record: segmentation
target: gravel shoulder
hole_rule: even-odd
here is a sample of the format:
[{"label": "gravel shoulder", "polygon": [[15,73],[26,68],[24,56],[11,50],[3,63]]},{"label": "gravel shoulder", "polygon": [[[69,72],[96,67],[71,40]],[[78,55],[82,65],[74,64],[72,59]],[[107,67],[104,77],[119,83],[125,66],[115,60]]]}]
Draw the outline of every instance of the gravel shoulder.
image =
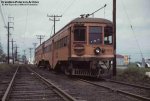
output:
[{"label": "gravel shoulder", "polygon": [[62,89],[64,90],[76,98],[76,99],[86,101],[118,101],[116,100],[121,101],[119,100],[124,101],[139,101],[135,99],[118,93],[110,91],[111,90],[107,90],[103,88],[99,88],[90,84],[80,81],[75,78],[70,78],[62,74],[58,74],[54,72],[48,72],[50,71],[34,68],[34,70],[35,70],[43,76],[50,80]]}]

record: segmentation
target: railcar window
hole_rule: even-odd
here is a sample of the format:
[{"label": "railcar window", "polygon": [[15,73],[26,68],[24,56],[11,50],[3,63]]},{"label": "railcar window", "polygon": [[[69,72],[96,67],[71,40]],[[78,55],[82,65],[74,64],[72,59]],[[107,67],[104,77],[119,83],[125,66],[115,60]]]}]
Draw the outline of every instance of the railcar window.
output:
[{"label": "railcar window", "polygon": [[60,48],[68,46],[67,45],[67,36],[54,43],[55,45],[55,49],[59,49]]},{"label": "railcar window", "polygon": [[74,34],[74,41],[85,41],[86,30],[85,27],[75,27]]},{"label": "railcar window", "polygon": [[108,26],[104,28],[104,44],[109,44],[107,45],[112,44],[112,27],[108,27]]},{"label": "railcar window", "polygon": [[64,47],[67,46],[67,37],[65,37],[64,40]]},{"label": "railcar window", "polygon": [[90,27],[89,28],[89,40],[90,44],[101,44],[102,42],[102,27],[94,26]]}]

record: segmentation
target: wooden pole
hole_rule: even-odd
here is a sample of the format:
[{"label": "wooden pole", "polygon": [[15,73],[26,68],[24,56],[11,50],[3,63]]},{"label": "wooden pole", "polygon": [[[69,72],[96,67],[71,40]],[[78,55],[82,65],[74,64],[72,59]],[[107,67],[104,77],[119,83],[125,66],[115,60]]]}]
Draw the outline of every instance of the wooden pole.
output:
[{"label": "wooden pole", "polygon": [[113,27],[114,41],[114,54],[113,67],[113,76],[116,76],[117,72],[116,74],[116,0],[113,0]]}]

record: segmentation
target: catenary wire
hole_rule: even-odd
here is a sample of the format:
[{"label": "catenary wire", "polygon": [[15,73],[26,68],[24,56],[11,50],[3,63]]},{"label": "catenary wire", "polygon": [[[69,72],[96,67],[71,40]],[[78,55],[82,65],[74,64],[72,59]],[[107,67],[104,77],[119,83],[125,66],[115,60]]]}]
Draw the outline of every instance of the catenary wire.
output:
[{"label": "catenary wire", "polygon": [[123,9],[124,9],[126,15],[130,25],[131,31],[132,29],[132,34],[133,34],[138,47],[140,52],[141,57],[143,58],[143,54],[139,43],[135,34],[134,28],[133,27],[131,23],[131,21],[127,12],[125,5],[123,1],[121,1],[122,5],[123,5]]}]

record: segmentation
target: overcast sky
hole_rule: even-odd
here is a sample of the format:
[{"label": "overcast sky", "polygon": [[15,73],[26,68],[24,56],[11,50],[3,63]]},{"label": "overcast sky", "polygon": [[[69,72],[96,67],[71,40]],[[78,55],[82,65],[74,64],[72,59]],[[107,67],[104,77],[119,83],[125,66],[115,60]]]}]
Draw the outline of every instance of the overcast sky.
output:
[{"label": "overcast sky", "polygon": [[[0,29],[0,41],[2,44],[4,51],[7,52],[6,47],[7,49],[7,31],[4,27],[5,25],[3,21],[2,14],[2,12],[5,20],[6,24],[8,20],[8,16],[14,17],[15,18],[10,20],[15,22],[14,23],[14,30],[11,30],[12,35],[11,36],[16,42],[19,48],[19,53],[23,55],[23,50],[26,50],[26,53],[29,54],[29,49],[27,48],[33,47],[33,43],[35,42],[39,44],[39,40],[37,39],[36,35],[45,35],[45,38],[41,41],[43,41],[49,38],[53,33],[53,22],[48,19],[47,14],[52,15],[63,15],[60,19],[60,21],[56,22],[56,32],[60,29],[66,24],[75,18],[80,16],[82,14],[92,13],[93,12],[106,4],[107,4],[106,8],[98,12],[93,16],[95,17],[104,18],[108,19],[112,21],[112,0],[38,0],[39,4],[36,6],[2,6],[1,4]],[[118,54],[127,55],[131,55],[131,61],[141,61],[141,57],[139,47],[139,45],[143,54],[146,58],[150,57],[150,12],[149,14],[150,6],[150,0],[117,0],[117,52]],[[132,25],[133,31],[131,29],[130,25]],[[0,0],[3,1],[7,1],[5,0]],[[25,1],[29,1],[27,0],[22,0]],[[14,0],[9,0],[12,1]]]}]

